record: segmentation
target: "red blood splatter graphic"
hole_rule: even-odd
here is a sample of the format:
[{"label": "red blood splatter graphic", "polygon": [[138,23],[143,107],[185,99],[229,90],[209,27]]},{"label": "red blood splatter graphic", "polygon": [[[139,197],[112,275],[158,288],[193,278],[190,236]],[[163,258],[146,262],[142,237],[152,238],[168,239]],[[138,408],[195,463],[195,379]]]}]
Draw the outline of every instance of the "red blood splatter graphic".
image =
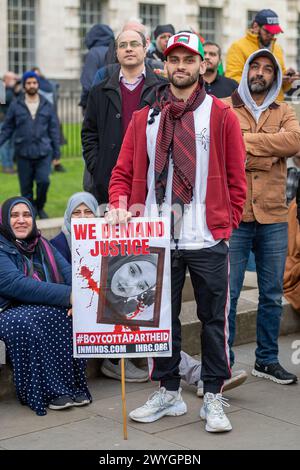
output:
[{"label": "red blood splatter graphic", "polygon": [[100,289],[97,284],[95,280],[92,279],[93,272],[87,267],[86,266],[82,266],[80,270],[80,275],[88,281],[88,288],[99,295]]},{"label": "red blood splatter graphic", "polygon": [[133,319],[140,313],[144,311],[145,307],[144,303],[141,301],[140,301],[137,306],[136,310],[135,311],[131,313],[126,315],[128,320],[132,320]]},{"label": "red blood splatter graphic", "polygon": [[[81,266],[80,271],[80,275],[85,279],[88,281],[88,286],[85,288],[92,290],[93,294],[95,293],[99,295],[101,295],[101,291],[100,286],[98,287],[97,283],[93,278],[92,280],[93,272],[86,266]],[[113,332],[120,333],[128,331],[140,331],[140,328],[135,326],[130,326],[116,325]],[[143,311],[145,307],[143,303],[144,302],[139,302],[138,306],[137,304],[137,309],[132,313],[128,319],[132,319],[136,317],[139,313]],[[92,302],[93,296],[92,297],[92,298],[88,307],[90,307]]]}]

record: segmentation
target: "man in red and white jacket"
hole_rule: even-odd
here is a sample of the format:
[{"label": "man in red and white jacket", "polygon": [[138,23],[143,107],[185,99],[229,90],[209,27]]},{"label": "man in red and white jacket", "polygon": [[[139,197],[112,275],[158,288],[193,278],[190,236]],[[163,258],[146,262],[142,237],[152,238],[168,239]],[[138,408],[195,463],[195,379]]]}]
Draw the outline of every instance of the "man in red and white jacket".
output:
[{"label": "man in red and white jacket", "polygon": [[229,292],[228,287],[228,240],[233,229],[239,226],[246,197],[245,150],[239,123],[231,109],[216,98],[205,94],[202,76],[206,70],[203,47],[197,35],[189,33],[181,33],[170,37],[166,51],[166,69],[170,83],[157,88],[155,104],[134,113],[122,145],[117,164],[112,173],[109,190],[110,209],[107,215],[107,221],[113,224],[126,222],[133,215],[171,216],[171,253],[172,347],[172,357],[153,358],[151,378],[160,381],[160,388],[144,405],[130,413],[131,419],[142,422],[152,422],[166,415],[176,416],[186,413],[186,405],[181,396],[179,368],[181,344],[181,327],[179,317],[181,306],[181,297],[187,268],[189,269],[196,299],[198,316],[203,325],[201,338],[202,350],[202,367],[201,378],[204,383],[204,403],[200,413],[202,418],[206,420],[206,430],[211,432],[230,431],[232,427],[223,410],[222,388],[225,379],[230,378],[231,374],[227,343],[228,331]]}]

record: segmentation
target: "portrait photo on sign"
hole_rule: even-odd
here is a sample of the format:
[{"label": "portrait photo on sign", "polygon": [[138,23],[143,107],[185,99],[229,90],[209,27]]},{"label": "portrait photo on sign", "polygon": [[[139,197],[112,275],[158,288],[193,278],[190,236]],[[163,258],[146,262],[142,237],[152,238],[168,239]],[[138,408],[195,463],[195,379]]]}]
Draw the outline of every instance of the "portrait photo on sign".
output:
[{"label": "portrait photo on sign", "polygon": [[150,254],[102,257],[102,262],[100,280],[100,287],[97,317],[97,323],[131,326],[159,327],[164,266],[165,248],[150,248]]}]

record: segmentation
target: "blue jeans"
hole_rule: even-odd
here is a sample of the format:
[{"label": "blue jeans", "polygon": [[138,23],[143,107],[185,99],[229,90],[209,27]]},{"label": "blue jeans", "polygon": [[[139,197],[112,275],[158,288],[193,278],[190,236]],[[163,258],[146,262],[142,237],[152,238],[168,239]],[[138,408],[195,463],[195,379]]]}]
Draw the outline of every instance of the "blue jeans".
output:
[{"label": "blue jeans", "polygon": [[[48,189],[50,184],[49,176],[51,171],[52,155],[44,157],[40,157],[39,159],[28,159],[20,157],[17,157],[17,166],[21,195],[26,198],[35,206],[37,210],[42,210],[46,202]],[[36,198],[34,201],[33,190],[33,185],[35,180],[36,182]]]},{"label": "blue jeans", "polygon": [[256,272],[255,257],[253,252],[251,249],[247,265],[246,270],[250,272]]},{"label": "blue jeans", "polygon": [[[13,140],[13,136],[12,138],[4,143],[0,148],[0,160],[4,169],[12,169],[13,167],[14,147]],[[2,128],[4,123],[0,123],[0,132]]]},{"label": "blue jeans", "polygon": [[235,328],[237,303],[242,287],[246,268],[251,248],[254,252],[257,272],[259,295],[259,301],[257,313],[257,348],[255,352],[257,362],[262,365],[267,365],[278,361],[278,340],[282,307],[283,279],[287,250],[288,228],[287,223],[263,224],[256,222],[242,222],[238,229],[234,230],[230,242],[230,288],[231,304],[229,316],[229,341],[231,366],[234,362],[234,355],[232,348],[235,336]]}]

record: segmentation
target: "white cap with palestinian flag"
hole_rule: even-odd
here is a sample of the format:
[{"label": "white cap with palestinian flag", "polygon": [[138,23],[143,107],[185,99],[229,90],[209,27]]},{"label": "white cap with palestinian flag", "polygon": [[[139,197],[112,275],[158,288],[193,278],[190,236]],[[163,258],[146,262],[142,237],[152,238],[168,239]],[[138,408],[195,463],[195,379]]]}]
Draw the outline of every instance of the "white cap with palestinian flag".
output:
[{"label": "white cap with palestinian flag", "polygon": [[167,56],[170,52],[172,50],[177,47],[183,47],[189,50],[195,54],[200,55],[204,60],[204,51],[202,43],[200,39],[197,34],[191,33],[187,33],[179,33],[172,36],[168,41],[167,47],[164,52],[164,55]]}]

